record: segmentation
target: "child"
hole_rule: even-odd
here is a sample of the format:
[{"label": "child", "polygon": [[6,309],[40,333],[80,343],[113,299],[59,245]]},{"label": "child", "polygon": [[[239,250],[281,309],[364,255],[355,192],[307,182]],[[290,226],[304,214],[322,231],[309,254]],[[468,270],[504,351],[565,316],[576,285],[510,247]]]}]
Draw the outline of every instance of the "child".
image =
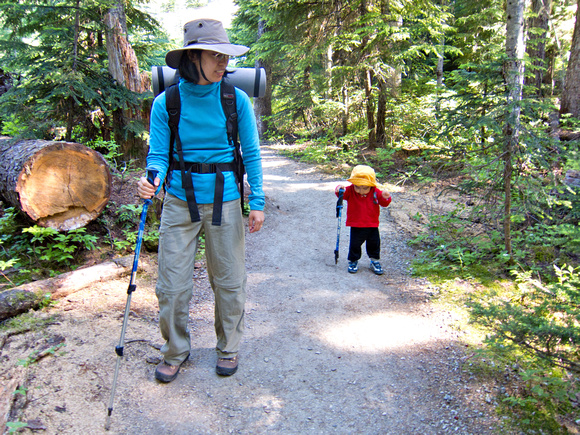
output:
[{"label": "child", "polygon": [[340,189],[345,189],[343,197],[348,203],[346,225],[351,227],[350,244],[348,258],[348,272],[355,274],[358,270],[358,262],[362,254],[362,244],[366,241],[366,251],[370,259],[370,267],[376,275],[383,275],[383,270],[379,261],[380,257],[380,236],[378,228],[379,224],[380,206],[387,207],[391,201],[391,195],[386,191],[381,191],[377,187],[375,172],[371,167],[364,165],[359,165],[354,168],[348,181],[353,184],[346,187],[340,185],[336,187],[335,192],[338,197]]}]

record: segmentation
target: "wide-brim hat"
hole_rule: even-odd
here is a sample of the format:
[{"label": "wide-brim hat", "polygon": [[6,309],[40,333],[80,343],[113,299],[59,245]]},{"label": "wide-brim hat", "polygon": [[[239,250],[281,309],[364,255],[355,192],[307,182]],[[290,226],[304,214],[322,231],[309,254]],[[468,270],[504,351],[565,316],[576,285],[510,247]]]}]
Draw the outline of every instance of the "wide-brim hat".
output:
[{"label": "wide-brim hat", "polygon": [[184,25],[184,43],[183,48],[174,50],[168,52],[165,59],[168,66],[175,69],[179,67],[181,57],[186,50],[198,49],[199,50],[208,50],[213,51],[231,56],[240,56],[248,51],[250,48],[242,45],[231,44],[224,28],[221,22],[213,19],[198,19],[189,22]]},{"label": "wide-brim hat", "polygon": [[353,168],[350,178],[347,181],[359,186],[379,187],[379,185],[376,181],[376,175],[374,169],[366,165],[358,165]]}]

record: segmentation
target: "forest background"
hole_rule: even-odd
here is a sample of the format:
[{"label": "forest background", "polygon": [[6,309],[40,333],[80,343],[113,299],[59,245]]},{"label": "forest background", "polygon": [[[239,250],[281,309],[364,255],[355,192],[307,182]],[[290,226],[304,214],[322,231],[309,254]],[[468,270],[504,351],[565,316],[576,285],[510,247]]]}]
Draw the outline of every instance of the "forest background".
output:
[{"label": "forest background", "polygon": [[[507,370],[519,380],[519,388],[505,393],[498,408],[526,433],[572,432],[580,427],[580,381],[580,225],[580,3],[570,0],[413,0],[310,1],[306,0],[237,0],[237,11],[229,30],[231,41],[252,47],[236,66],[265,68],[269,80],[265,96],[253,101],[262,140],[287,144],[287,154],[317,164],[339,175],[347,175],[354,164],[365,163],[375,167],[379,180],[401,185],[437,186],[443,194],[453,193],[457,206],[450,213],[411,216],[425,228],[412,242],[419,250],[412,272],[436,283],[441,290],[438,297],[464,310],[473,328],[485,337],[479,358],[482,376],[503,376]],[[3,0],[0,35],[0,126],[2,135],[23,139],[69,140],[83,144],[102,152],[117,177],[129,178],[141,175],[147,150],[148,114],[154,96],[151,91],[151,66],[164,65],[165,52],[182,44],[162,23],[160,12],[170,13],[180,6],[173,0],[153,5],[143,1],[97,0]],[[4,288],[82,265],[83,251],[99,248],[125,254],[133,245],[139,205],[110,203],[97,225],[61,234],[26,223],[13,208],[3,207],[0,219],[0,265]],[[186,0],[187,22],[206,4],[203,0]],[[457,277],[472,282],[476,290],[462,294],[454,284]],[[562,424],[563,419],[574,422],[576,429]],[[16,323],[5,322],[2,328],[15,328]]]}]

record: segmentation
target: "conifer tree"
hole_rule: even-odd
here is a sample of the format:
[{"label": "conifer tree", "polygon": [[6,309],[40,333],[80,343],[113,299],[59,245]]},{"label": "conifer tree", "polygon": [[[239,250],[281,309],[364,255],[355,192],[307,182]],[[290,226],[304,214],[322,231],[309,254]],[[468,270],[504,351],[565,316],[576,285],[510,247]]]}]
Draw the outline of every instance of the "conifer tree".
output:
[{"label": "conifer tree", "polygon": [[[21,137],[86,141],[97,138],[109,140],[115,127],[111,113],[129,106],[142,106],[142,95],[130,90],[111,76],[107,71],[106,32],[103,17],[108,8],[108,3],[84,3],[76,0],[52,1],[47,2],[34,0],[23,2],[8,0],[4,5],[4,15],[0,18],[4,31],[0,38],[1,55],[3,67],[16,77],[13,88],[0,98],[0,114],[5,134]],[[133,18],[133,32],[159,33],[156,23],[152,19],[129,6],[127,11]],[[135,127],[140,132],[145,131],[145,125]]]}]

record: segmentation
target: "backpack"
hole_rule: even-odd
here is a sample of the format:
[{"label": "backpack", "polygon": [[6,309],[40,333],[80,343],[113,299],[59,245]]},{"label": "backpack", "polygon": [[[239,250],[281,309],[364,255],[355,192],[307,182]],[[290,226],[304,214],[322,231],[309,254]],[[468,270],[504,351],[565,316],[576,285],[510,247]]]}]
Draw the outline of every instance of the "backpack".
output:
[{"label": "backpack", "polygon": [[[199,222],[200,218],[195,197],[191,173],[216,173],[216,179],[212,225],[221,225],[224,185],[223,171],[233,171],[237,182],[240,193],[242,212],[244,208],[244,177],[245,171],[238,136],[237,110],[235,89],[233,85],[222,80],[220,84],[220,91],[222,107],[226,118],[226,129],[229,144],[234,146],[234,161],[228,163],[210,164],[192,163],[184,161],[181,141],[179,135],[178,128],[181,110],[181,104],[178,83],[170,85],[165,91],[166,97],[166,106],[169,117],[168,124],[171,134],[170,138],[168,174],[166,185],[171,179],[171,171],[178,169],[182,172],[182,186],[185,190],[188,207],[192,222]],[[179,158],[178,162],[174,162],[174,144]]]}]

